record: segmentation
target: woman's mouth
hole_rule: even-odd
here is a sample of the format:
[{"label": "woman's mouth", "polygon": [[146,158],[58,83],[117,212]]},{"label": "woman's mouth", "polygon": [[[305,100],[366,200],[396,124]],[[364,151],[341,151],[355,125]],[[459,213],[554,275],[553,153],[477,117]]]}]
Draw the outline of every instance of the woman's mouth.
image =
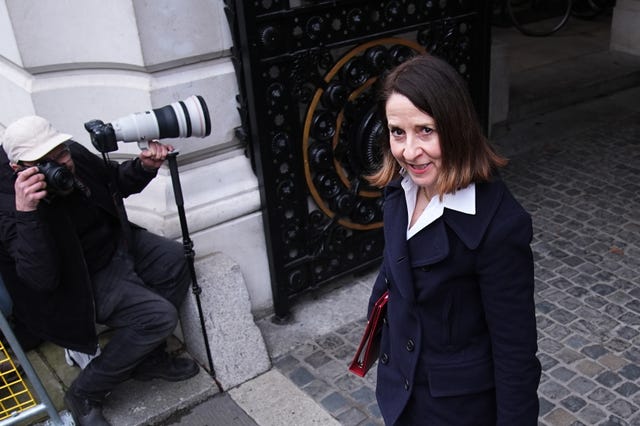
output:
[{"label": "woman's mouth", "polygon": [[431,163],[419,164],[412,164],[406,163],[406,168],[410,170],[413,173],[417,174],[421,174],[426,173]]}]

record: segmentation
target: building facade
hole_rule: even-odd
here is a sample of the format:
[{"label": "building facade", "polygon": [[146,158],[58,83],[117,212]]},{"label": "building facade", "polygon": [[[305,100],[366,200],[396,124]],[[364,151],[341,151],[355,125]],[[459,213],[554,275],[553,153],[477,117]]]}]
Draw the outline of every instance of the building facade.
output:
[{"label": "building facade", "polygon": [[[200,95],[207,101],[212,121],[212,133],[209,137],[169,140],[179,150],[178,161],[186,215],[197,258],[216,252],[223,252],[239,265],[246,285],[254,315],[262,315],[272,309],[272,295],[258,184],[242,141],[236,138],[236,130],[240,125],[236,99],[238,85],[231,54],[232,42],[223,0],[62,0],[3,0],[0,4],[0,132],[12,121],[24,115],[37,114],[46,117],[60,130],[74,135],[74,139],[95,151],[83,124],[96,118],[107,122],[129,114],[160,107],[193,95]],[[181,239],[181,231],[169,169],[163,167],[158,176],[144,192],[126,200],[130,220],[169,238]],[[640,56],[640,29],[635,23],[640,22],[640,0],[619,0],[614,12],[611,47]],[[139,148],[133,143],[121,143],[117,152],[111,153],[111,159],[124,159],[137,155]]]}]

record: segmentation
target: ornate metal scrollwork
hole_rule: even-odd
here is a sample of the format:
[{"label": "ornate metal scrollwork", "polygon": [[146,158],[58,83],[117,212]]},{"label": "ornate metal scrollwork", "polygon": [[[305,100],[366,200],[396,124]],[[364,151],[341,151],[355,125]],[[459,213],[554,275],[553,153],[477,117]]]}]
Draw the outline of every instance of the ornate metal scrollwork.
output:
[{"label": "ornate metal scrollwork", "polygon": [[391,68],[418,53],[426,52],[444,57],[467,79],[481,117],[486,120],[489,15],[482,3],[469,0],[271,0],[239,1],[225,0],[234,42],[233,52],[239,83],[239,109],[243,122],[243,134],[248,135],[249,152],[260,182],[275,309],[277,317],[286,317],[292,299],[302,292],[322,285],[337,277],[378,262],[382,254],[382,192],[368,184],[365,177],[373,171],[380,159],[377,141],[383,129],[376,108],[376,90],[381,77]]}]

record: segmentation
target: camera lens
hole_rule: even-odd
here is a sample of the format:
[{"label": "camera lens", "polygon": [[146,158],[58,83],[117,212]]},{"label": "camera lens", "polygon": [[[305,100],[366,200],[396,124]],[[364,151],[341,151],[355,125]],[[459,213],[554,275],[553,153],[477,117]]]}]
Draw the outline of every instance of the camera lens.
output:
[{"label": "camera lens", "polygon": [[116,139],[125,142],[140,142],[155,139],[172,138],[205,137],[211,133],[211,121],[207,105],[202,97],[195,95],[163,107],[144,112],[131,114],[113,121],[112,123]]},{"label": "camera lens", "polygon": [[47,183],[47,187],[48,191],[55,193],[65,194],[71,191],[74,185],[74,177],[70,170],[64,166],[52,161],[49,161],[38,164],[39,171],[45,175],[45,180]]}]

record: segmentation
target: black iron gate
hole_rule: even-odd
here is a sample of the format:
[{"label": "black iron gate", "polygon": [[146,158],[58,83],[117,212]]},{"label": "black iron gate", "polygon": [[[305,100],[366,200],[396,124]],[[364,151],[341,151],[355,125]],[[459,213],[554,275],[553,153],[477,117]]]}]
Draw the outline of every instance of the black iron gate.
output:
[{"label": "black iron gate", "polygon": [[380,261],[383,247],[381,207],[381,191],[369,186],[363,177],[373,169],[378,159],[376,140],[382,130],[375,106],[376,85],[381,74],[420,51],[444,57],[467,79],[482,122],[487,123],[489,50],[489,2],[474,0],[224,0],[234,42],[232,53],[239,84],[238,104],[242,122],[241,136],[246,138],[253,167],[259,179],[275,313],[278,319],[286,318],[293,297],[347,273],[354,272]]}]

